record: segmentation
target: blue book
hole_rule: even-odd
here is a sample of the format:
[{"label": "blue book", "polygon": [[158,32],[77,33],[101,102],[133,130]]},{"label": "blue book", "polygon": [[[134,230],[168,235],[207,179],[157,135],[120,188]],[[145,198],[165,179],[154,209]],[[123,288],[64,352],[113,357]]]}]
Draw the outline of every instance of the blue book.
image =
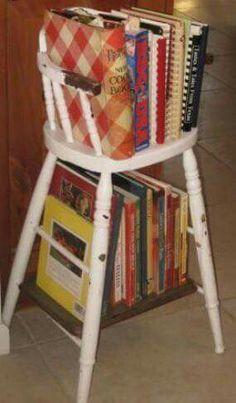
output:
[{"label": "blue book", "polygon": [[135,138],[135,150],[139,151],[149,146],[149,100],[148,96],[149,92],[149,68],[148,45],[148,30],[140,30],[138,31],[126,31],[125,35],[126,43],[126,54],[130,80],[130,85],[133,101],[134,132]]}]

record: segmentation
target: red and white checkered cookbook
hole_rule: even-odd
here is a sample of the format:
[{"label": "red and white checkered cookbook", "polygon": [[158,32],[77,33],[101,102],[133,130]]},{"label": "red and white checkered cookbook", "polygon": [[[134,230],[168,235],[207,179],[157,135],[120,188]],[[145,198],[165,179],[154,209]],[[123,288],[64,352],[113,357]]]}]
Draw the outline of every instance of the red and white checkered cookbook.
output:
[{"label": "red and white checkered cookbook", "polygon": [[[92,111],[101,141],[103,154],[114,159],[123,159],[128,158],[134,154],[134,141],[131,98],[130,93],[127,64],[125,53],[125,34],[123,25],[112,21],[102,21],[102,26],[96,26],[95,16],[85,23],[68,17],[67,10],[52,10],[45,13],[44,25],[46,33],[47,47],[49,56],[54,63],[72,71],[100,82],[102,87],[101,94],[90,97]],[[63,89],[66,104],[68,108],[74,139],[92,147],[88,131],[81,107],[79,95],[74,89],[68,87]]]}]

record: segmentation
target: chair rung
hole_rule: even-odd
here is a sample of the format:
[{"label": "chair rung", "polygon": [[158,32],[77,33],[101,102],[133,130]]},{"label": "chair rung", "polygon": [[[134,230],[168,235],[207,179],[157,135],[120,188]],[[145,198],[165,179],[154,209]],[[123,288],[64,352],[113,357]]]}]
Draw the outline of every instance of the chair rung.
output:
[{"label": "chair rung", "polygon": [[65,257],[69,260],[75,265],[85,272],[89,275],[89,268],[78,258],[69,251],[58,242],[51,236],[47,233],[44,230],[41,226],[40,226],[36,228],[37,235],[38,234],[39,235],[51,245],[59,252]]},{"label": "chair rung", "polygon": [[72,334],[68,331],[54,319],[51,317],[49,318],[55,323],[57,327],[61,329],[72,341],[80,347],[81,347],[82,339]]}]

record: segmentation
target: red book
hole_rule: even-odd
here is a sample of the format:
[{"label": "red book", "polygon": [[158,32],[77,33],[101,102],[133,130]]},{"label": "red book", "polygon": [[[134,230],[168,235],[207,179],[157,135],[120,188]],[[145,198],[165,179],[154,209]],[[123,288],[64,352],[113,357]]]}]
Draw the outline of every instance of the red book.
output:
[{"label": "red book", "polygon": [[164,143],[165,135],[165,123],[166,115],[165,117],[166,103],[166,38],[158,38],[158,60],[157,67],[158,65],[157,78],[157,132],[157,136],[156,141],[160,144]]},{"label": "red book", "polygon": [[174,226],[174,268],[173,273],[174,271],[173,280],[173,287],[178,287],[179,285],[179,280],[180,260],[180,245],[181,241],[180,222],[180,198],[178,194],[174,193],[172,195],[173,202],[173,206]]},{"label": "red book", "polygon": [[124,205],[125,211],[125,226],[126,232],[125,236],[126,248],[126,256],[125,260],[126,266],[126,294],[125,303],[129,306],[135,305],[135,300],[136,294],[135,296],[136,278],[136,261],[135,238],[135,219],[136,209],[135,202],[125,199]]}]

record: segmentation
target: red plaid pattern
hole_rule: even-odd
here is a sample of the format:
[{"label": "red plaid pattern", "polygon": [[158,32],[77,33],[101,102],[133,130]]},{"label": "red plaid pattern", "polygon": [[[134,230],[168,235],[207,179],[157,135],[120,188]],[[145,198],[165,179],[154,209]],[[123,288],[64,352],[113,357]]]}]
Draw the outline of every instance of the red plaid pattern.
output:
[{"label": "red plaid pattern", "polygon": [[[45,25],[48,53],[53,62],[65,68],[101,82],[102,86],[101,94],[91,97],[91,105],[101,142],[103,154],[115,159],[125,159],[134,154],[134,146],[132,114],[132,107],[129,86],[127,65],[124,50],[124,27],[110,23],[108,28],[102,28],[80,23],[77,21],[71,20],[48,11],[45,15]],[[91,146],[89,135],[81,107],[79,97],[75,90],[67,87],[64,91],[65,100],[68,110],[74,137],[78,141]]]}]

